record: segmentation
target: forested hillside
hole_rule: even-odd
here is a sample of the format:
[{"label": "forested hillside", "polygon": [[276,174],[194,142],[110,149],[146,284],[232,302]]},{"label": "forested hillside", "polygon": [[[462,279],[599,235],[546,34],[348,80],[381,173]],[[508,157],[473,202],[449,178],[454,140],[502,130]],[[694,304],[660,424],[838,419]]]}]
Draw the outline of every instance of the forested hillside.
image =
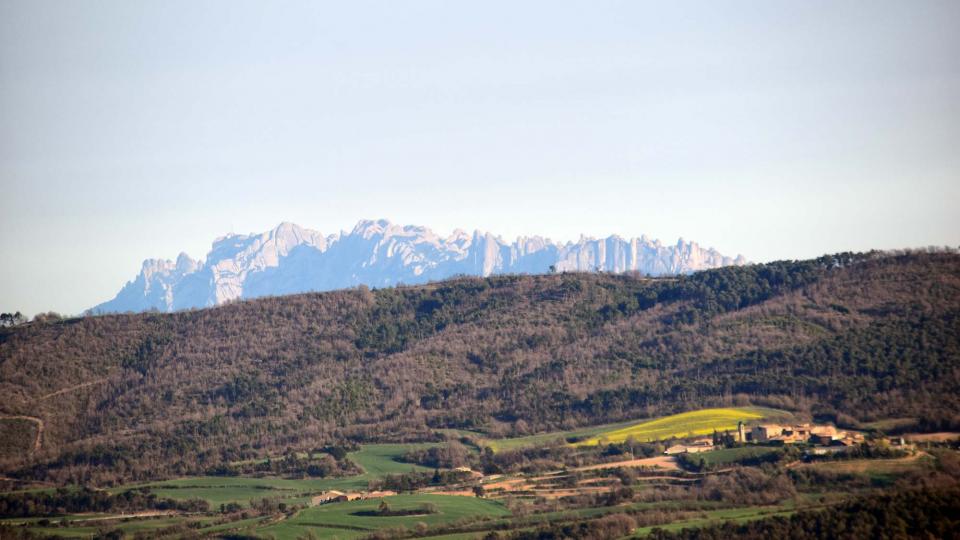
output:
[{"label": "forested hillside", "polygon": [[815,260],[724,268],[666,280],[607,274],[563,274],[456,279],[427,285],[376,290],[359,289],[252,300],[199,311],[103,316],[36,322],[0,331],[0,403],[3,474],[62,482],[101,482],[210,471],[227,462],[351,441],[431,439],[436,428],[468,428],[496,436],[623,420],[716,405],[739,404],[769,405],[852,423],[899,417],[913,418],[929,429],[960,426],[960,256],[950,253],[872,254],[829,255]]}]

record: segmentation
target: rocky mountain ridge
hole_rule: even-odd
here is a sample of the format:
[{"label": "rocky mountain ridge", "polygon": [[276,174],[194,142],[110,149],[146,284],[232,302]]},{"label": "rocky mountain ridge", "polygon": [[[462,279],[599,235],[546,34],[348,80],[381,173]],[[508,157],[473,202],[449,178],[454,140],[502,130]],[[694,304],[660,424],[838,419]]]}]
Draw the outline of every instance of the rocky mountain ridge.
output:
[{"label": "rocky mountain ridge", "polygon": [[229,235],[216,239],[205,261],[196,261],[183,252],[176,260],[146,259],[137,278],[127,283],[115,298],[91,309],[97,313],[156,310],[165,311],[214,306],[236,299],[348,288],[362,284],[375,287],[423,283],[462,274],[484,276],[506,273],[534,274],[555,271],[602,271],[618,273],[632,271],[659,276],[685,273],[724,266],[746,264],[743,256],[732,258],[682,239],[672,246],[645,237],[625,239],[615,235],[600,239],[582,237],[576,242],[557,243],[539,236],[521,237],[511,243],[490,233],[457,231],[442,238],[426,227],[394,224],[386,220],[362,220],[350,231],[327,235],[288,222],[262,234]]}]

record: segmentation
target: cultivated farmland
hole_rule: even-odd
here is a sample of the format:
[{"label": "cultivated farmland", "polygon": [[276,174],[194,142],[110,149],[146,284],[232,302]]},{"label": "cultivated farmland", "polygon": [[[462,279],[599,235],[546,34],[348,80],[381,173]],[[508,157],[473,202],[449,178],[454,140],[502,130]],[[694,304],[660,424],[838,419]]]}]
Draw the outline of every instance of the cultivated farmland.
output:
[{"label": "cultivated farmland", "polygon": [[754,407],[744,407],[740,408],[716,408],[687,412],[638,423],[621,428],[597,434],[578,444],[585,446],[594,446],[599,444],[620,443],[632,438],[639,442],[645,442],[710,434],[716,431],[736,430],[738,422],[755,422],[765,419],[782,418],[790,415],[779,410]]},{"label": "cultivated farmland", "polygon": [[[488,518],[509,516],[510,512],[499,502],[471,497],[418,494],[412,494],[318,506],[305,510],[292,519],[258,530],[259,535],[272,536],[278,540],[295,539],[310,530],[320,538],[348,538],[367,535],[377,529],[400,527],[413,530],[419,522],[431,528],[455,522],[462,523]],[[382,499],[394,510],[406,510],[414,512],[431,505],[436,510],[432,513],[415,514],[404,516],[381,516],[376,513]]]}]

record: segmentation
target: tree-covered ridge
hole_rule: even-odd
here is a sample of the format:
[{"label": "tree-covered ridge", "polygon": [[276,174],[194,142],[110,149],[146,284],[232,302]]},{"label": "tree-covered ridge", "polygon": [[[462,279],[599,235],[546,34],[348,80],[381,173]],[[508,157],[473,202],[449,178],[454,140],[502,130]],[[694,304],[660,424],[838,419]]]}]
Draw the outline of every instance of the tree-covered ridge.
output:
[{"label": "tree-covered ridge", "polygon": [[[789,517],[774,517],[738,524],[732,522],[701,528],[690,528],[672,532],[657,528],[648,537],[654,540],[706,540],[736,538],[747,539],[789,538],[799,540],[812,539],[846,539],[957,538],[960,525],[960,489],[920,489],[870,496],[825,509],[801,512]],[[539,536],[536,538],[560,538],[555,536]]]},{"label": "tree-covered ridge", "polygon": [[[453,427],[482,430],[493,436],[595,424],[734,403],[766,404],[856,421],[898,416],[918,416],[938,425],[957,424],[960,354],[960,256],[949,253],[878,254],[871,252],[721,269],[668,279],[606,274],[563,274],[456,279],[427,285],[376,290],[360,289],[254,300],[205,310],[165,314],[112,315],[21,325],[0,332],[0,413],[41,418],[45,424],[42,451],[29,455],[29,474],[61,480],[106,474],[132,478],[209,470],[229,462],[347,440],[409,440],[430,438],[432,429]],[[26,472],[24,461],[8,455],[3,470]]]}]

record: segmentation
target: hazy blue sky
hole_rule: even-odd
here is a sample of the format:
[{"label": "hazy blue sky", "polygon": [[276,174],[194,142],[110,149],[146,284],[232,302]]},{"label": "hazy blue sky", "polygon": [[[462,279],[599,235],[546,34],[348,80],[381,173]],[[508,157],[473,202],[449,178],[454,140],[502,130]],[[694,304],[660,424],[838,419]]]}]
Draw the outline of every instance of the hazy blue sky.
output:
[{"label": "hazy blue sky", "polygon": [[195,2],[3,0],[0,4],[0,173],[3,234],[0,238],[0,310],[79,312],[114,295],[148,257],[205,256],[213,239],[228,232],[261,232],[285,220],[330,233],[370,217],[426,225],[445,235],[456,227],[575,240],[580,235],[650,235],[671,243],[680,236],[756,261],[815,256],[827,252],[960,243],[960,1],[652,2]]}]

